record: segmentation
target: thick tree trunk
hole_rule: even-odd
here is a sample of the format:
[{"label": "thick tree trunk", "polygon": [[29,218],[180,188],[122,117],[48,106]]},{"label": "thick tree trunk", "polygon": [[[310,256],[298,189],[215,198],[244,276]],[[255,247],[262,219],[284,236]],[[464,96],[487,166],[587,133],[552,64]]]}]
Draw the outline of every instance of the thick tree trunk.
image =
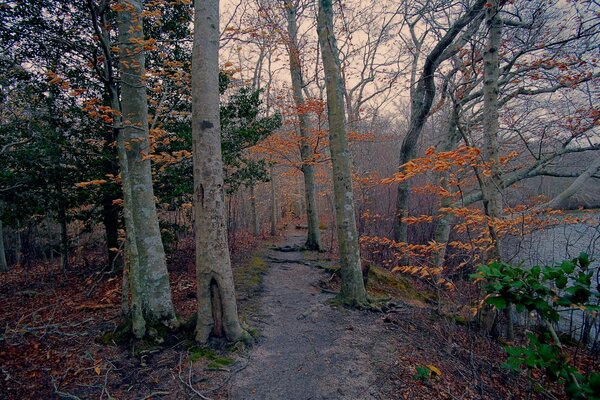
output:
[{"label": "thick tree trunk", "polygon": [[275,178],[274,169],[273,165],[271,165],[270,170],[271,186],[270,184],[271,190],[271,236],[275,236],[277,232],[277,207]]},{"label": "thick tree trunk", "polygon": [[296,8],[293,2],[289,0],[284,0],[285,5],[289,39],[288,46],[290,70],[293,94],[298,116],[298,128],[301,140],[300,146],[301,158],[303,163],[302,170],[304,176],[305,198],[308,231],[307,232],[306,248],[313,250],[320,250],[322,245],[321,243],[319,219],[316,192],[314,178],[313,155],[313,151],[309,143],[309,124],[308,117],[304,108],[302,69],[297,35],[298,35]]},{"label": "thick tree trunk", "polygon": [[[143,312],[143,307],[142,290],[140,284],[140,261],[137,243],[136,230],[132,210],[133,205],[131,185],[131,180],[128,167],[126,145],[119,118],[115,118],[114,124],[114,128],[117,133],[117,147],[123,192],[123,216],[125,224],[126,236],[125,253],[126,257],[123,271],[122,294],[122,312],[130,317],[132,321],[132,332],[136,338],[141,338],[145,335],[146,329],[146,323]],[[120,110],[120,105],[118,99],[118,95],[115,87],[111,85],[110,90],[111,103],[113,110]]]},{"label": "thick tree trunk", "polygon": [[153,325],[159,323],[172,327],[177,323],[172,301],[165,254],[162,241],[154,197],[150,160],[148,158],[150,151],[147,96],[144,78],[145,72],[145,57],[143,47],[144,36],[142,26],[143,0],[121,0],[126,10],[119,12],[119,35],[121,62],[121,94],[122,128],[127,148],[127,159],[132,199],[131,208],[135,229],[140,267],[139,274],[143,305],[143,311],[146,322]]},{"label": "thick tree trunk", "polygon": [[223,187],[223,167],[221,151],[218,80],[219,68],[218,60],[219,44],[219,0],[196,0],[194,6],[195,11],[192,71],[192,118],[195,220],[197,288],[198,307],[196,331],[196,340],[201,343],[205,343],[211,335],[223,335],[230,341],[237,341],[245,338],[247,334],[242,328],[239,322],[228,245]]},{"label": "thick tree trunk", "polygon": [[0,272],[4,272],[8,271],[8,266],[5,253],[4,239],[3,226],[2,220],[0,220]]},{"label": "thick tree trunk", "polygon": [[333,166],[334,198],[341,269],[340,273],[342,282],[339,297],[342,303],[358,307],[366,305],[368,301],[362,275],[359,245],[354,208],[353,189],[351,175],[351,159],[346,138],[345,123],[344,92],[344,83],[341,77],[341,70],[338,51],[333,29],[333,13],[331,0],[320,0],[317,24],[318,35],[321,48],[326,85],[331,158]]}]

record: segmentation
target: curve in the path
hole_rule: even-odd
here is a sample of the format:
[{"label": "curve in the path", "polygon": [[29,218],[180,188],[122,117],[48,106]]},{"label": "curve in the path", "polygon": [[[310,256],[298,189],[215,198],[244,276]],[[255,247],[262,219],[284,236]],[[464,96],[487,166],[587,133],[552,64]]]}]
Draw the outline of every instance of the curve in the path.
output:
[{"label": "curve in the path", "polygon": [[[292,400],[343,399],[381,399],[390,398],[382,395],[377,372],[379,368],[388,368],[393,358],[392,342],[378,315],[373,313],[334,308],[324,303],[333,296],[322,292],[314,286],[322,276],[320,270],[307,265],[303,252],[282,252],[272,251],[270,257],[277,259],[271,266],[264,278],[264,291],[259,300],[259,312],[251,318],[252,324],[260,330],[259,342],[248,352],[248,366],[231,379],[230,397],[235,400],[264,399]],[[287,237],[286,245],[300,245],[303,238],[298,231]]]}]

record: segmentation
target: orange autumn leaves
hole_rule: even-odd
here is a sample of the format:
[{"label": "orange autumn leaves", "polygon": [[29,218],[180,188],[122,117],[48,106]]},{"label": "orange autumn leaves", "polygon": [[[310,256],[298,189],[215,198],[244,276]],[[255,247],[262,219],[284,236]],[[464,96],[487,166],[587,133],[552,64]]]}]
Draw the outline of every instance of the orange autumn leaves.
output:
[{"label": "orange autumn leaves", "polygon": [[[595,219],[582,215],[571,215],[559,210],[542,209],[540,205],[548,199],[532,198],[527,205],[523,204],[512,208],[504,208],[502,218],[489,218],[480,207],[464,206],[461,200],[465,189],[477,190],[475,174],[490,175],[492,164],[484,161],[478,148],[463,146],[452,151],[436,152],[434,148],[427,149],[424,157],[413,160],[401,166],[399,171],[390,177],[382,179],[373,179],[375,184],[395,184],[423,175],[435,177],[412,189],[413,192],[430,195],[438,199],[452,199],[443,206],[434,207],[431,215],[407,215],[402,217],[402,221],[409,225],[429,225],[429,229],[433,229],[432,225],[444,220],[451,223],[455,235],[452,241],[441,243],[431,239],[425,243],[415,244],[395,241],[388,238],[376,236],[362,236],[361,243],[365,250],[382,255],[385,264],[394,271],[410,274],[421,278],[438,287],[452,288],[450,265],[453,271],[469,265],[475,265],[483,261],[483,257],[490,252],[495,244],[490,235],[489,226],[493,227],[499,238],[512,236],[517,237],[531,234],[536,231],[567,224],[597,223]],[[501,157],[500,163],[503,168],[519,154],[513,151]],[[367,211],[362,214],[363,219],[375,222],[380,220],[383,216]],[[446,254],[445,263],[442,257]],[[438,178],[440,183],[436,184]]]},{"label": "orange autumn leaves", "polygon": [[[481,150],[475,147],[461,146],[455,150],[443,152],[435,152],[435,148],[431,147],[426,150],[425,157],[413,159],[400,167],[400,171],[396,173],[391,177],[380,180],[382,184],[399,183],[428,172],[448,172],[454,168],[450,176],[449,186],[453,186],[457,184],[456,177],[461,173],[473,168],[479,168],[484,175],[491,175],[491,163],[483,161],[481,157]],[[503,165],[518,156],[518,152],[511,152],[500,159],[500,163]]]}]

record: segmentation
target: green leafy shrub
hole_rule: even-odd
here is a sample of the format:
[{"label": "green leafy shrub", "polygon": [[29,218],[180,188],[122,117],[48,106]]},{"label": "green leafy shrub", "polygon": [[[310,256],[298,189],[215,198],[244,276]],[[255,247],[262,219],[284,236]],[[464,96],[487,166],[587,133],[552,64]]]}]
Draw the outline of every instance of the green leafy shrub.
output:
[{"label": "green leafy shrub", "polygon": [[576,399],[600,399],[600,373],[592,372],[585,376],[578,371],[564,350],[552,323],[559,321],[559,308],[564,307],[574,307],[586,312],[594,313],[600,310],[598,304],[600,287],[592,287],[594,269],[590,268],[591,262],[587,254],[581,253],[576,259],[563,261],[560,265],[526,268],[496,261],[479,267],[477,273],[472,275],[472,279],[485,282],[484,289],[487,295],[485,302],[501,310],[512,303],[518,312],[527,311],[537,313],[546,326],[547,331],[537,334],[529,333],[527,346],[506,347],[508,358],[503,366],[515,372],[525,369],[542,369],[550,380],[562,383],[569,398]]}]

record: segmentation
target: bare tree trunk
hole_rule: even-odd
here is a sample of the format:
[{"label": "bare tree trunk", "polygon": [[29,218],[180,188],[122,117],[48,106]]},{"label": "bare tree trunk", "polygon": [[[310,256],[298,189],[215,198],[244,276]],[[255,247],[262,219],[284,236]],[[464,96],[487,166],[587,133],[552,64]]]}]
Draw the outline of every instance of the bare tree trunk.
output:
[{"label": "bare tree trunk", "polygon": [[[418,141],[432,106],[436,91],[434,78],[434,74],[440,64],[454,54],[460,46],[455,43],[456,38],[464,27],[471,23],[470,27],[461,38],[459,42],[463,42],[474,33],[481,21],[480,16],[487,0],[477,0],[466,13],[459,18],[439,41],[426,58],[423,68],[415,89],[411,93],[411,112],[409,129],[401,145],[399,161],[400,167],[416,157]],[[409,180],[405,180],[398,185],[396,204],[396,213],[394,221],[394,234],[396,242],[406,242],[408,229],[404,219],[408,214],[409,198],[411,186]]]},{"label": "bare tree trunk", "polygon": [[250,196],[251,210],[252,222],[253,234],[257,237],[260,233],[260,226],[258,214],[257,209],[256,198],[255,187],[255,183],[251,181],[250,188]]},{"label": "bare tree trunk", "polygon": [[239,323],[228,245],[223,187],[223,167],[221,149],[218,82],[219,66],[218,62],[219,42],[219,0],[196,0],[194,6],[195,11],[192,74],[192,118],[195,220],[197,292],[198,306],[196,331],[195,335],[198,342],[205,343],[211,334],[217,336],[223,335],[230,341],[238,341],[248,336]]},{"label": "bare tree trunk", "polygon": [[[122,311],[131,318],[132,324],[132,333],[137,338],[141,338],[145,335],[146,329],[146,323],[143,312],[143,307],[142,290],[140,284],[140,264],[135,225],[132,212],[133,203],[132,196],[131,183],[127,159],[127,154],[124,135],[120,129],[120,122],[118,118],[115,118],[114,127],[117,132],[117,146],[124,200],[123,213],[125,224],[126,235],[125,254],[125,266],[123,270],[122,295]],[[111,87],[111,100],[113,110],[120,110],[120,106],[115,88]]]},{"label": "bare tree trunk", "polygon": [[308,125],[309,123],[306,112],[303,108],[304,100],[302,91],[303,89],[303,81],[301,61],[297,35],[298,33],[296,11],[297,13],[296,5],[290,0],[285,0],[284,5],[286,9],[286,14],[289,38],[288,47],[293,95],[297,110],[299,125],[299,129],[301,141],[300,146],[301,158],[303,163],[302,170],[304,177],[305,197],[307,221],[307,240],[305,246],[311,250],[320,250],[322,246],[321,242],[318,210],[316,192],[314,180],[313,155],[313,151],[308,141],[309,137]]},{"label": "bare tree trunk", "polygon": [[4,239],[3,226],[2,220],[0,218],[0,272],[4,272],[8,271],[8,266],[5,253]]},{"label": "bare tree trunk", "polygon": [[[447,212],[438,211],[434,231],[434,241],[438,243],[443,243],[445,244],[434,256],[433,264],[438,267],[443,265],[445,258],[447,249],[447,245],[450,235],[452,221],[454,219],[452,214]],[[458,130],[458,109],[454,106],[449,117],[446,135],[443,139],[440,148],[440,152],[445,152],[450,151],[455,148],[461,137]],[[451,191],[447,182],[449,176],[447,172],[443,172],[440,181],[440,186],[447,191]],[[442,197],[440,204],[440,208],[448,208],[452,206],[452,197]]]},{"label": "bare tree trunk", "polygon": [[330,149],[333,167],[334,198],[341,269],[340,271],[342,283],[339,298],[342,303],[358,307],[365,306],[368,302],[367,295],[362,276],[360,253],[354,208],[353,189],[351,175],[351,160],[346,137],[345,124],[344,89],[344,83],[341,77],[341,70],[338,51],[335,36],[333,30],[333,13],[331,0],[320,0],[317,24],[317,28],[322,55],[326,86],[330,144]]},{"label": "bare tree trunk", "polygon": [[147,323],[152,325],[160,323],[172,328],[177,324],[172,301],[165,254],[160,231],[154,196],[150,159],[150,144],[148,122],[148,111],[146,87],[144,79],[145,71],[145,56],[143,48],[144,35],[142,26],[143,22],[143,0],[120,0],[125,9],[119,13],[119,35],[121,62],[121,104],[123,131],[127,148],[127,159],[132,199],[131,208],[135,229],[140,266],[139,275],[144,317]]},{"label": "bare tree trunk", "polygon": [[275,236],[277,232],[277,207],[275,178],[274,167],[273,165],[270,166],[271,190],[271,236]]},{"label": "bare tree trunk", "polygon": [[500,244],[495,232],[493,221],[502,215],[501,177],[498,136],[499,132],[499,106],[498,102],[499,88],[499,58],[498,53],[501,40],[502,28],[502,23],[498,13],[498,6],[496,0],[490,2],[491,6],[486,9],[486,25],[488,32],[486,47],[483,56],[484,67],[483,88],[484,103],[483,116],[483,145],[482,154],[484,161],[490,165],[491,174],[481,173],[482,189],[484,194],[483,201],[486,214],[492,219],[490,226],[490,232],[494,241],[494,249],[489,258],[500,259]]},{"label": "bare tree trunk", "polygon": [[[491,174],[483,173],[478,177],[482,192],[482,197],[485,215],[489,218],[488,228],[493,244],[491,251],[485,256],[486,262],[490,260],[499,260],[501,256],[501,244],[495,226],[495,221],[502,217],[503,209],[502,204],[500,159],[499,154],[499,78],[500,68],[498,52],[501,43],[502,23],[499,14],[498,0],[490,0],[485,13],[485,24],[488,32],[485,50],[483,54],[484,69],[483,74],[483,95],[484,99],[482,124],[483,130],[483,144],[482,155],[485,162],[489,164]],[[512,305],[510,302],[504,310],[506,320],[505,335],[508,340],[514,340],[514,330],[512,310]]]}]

